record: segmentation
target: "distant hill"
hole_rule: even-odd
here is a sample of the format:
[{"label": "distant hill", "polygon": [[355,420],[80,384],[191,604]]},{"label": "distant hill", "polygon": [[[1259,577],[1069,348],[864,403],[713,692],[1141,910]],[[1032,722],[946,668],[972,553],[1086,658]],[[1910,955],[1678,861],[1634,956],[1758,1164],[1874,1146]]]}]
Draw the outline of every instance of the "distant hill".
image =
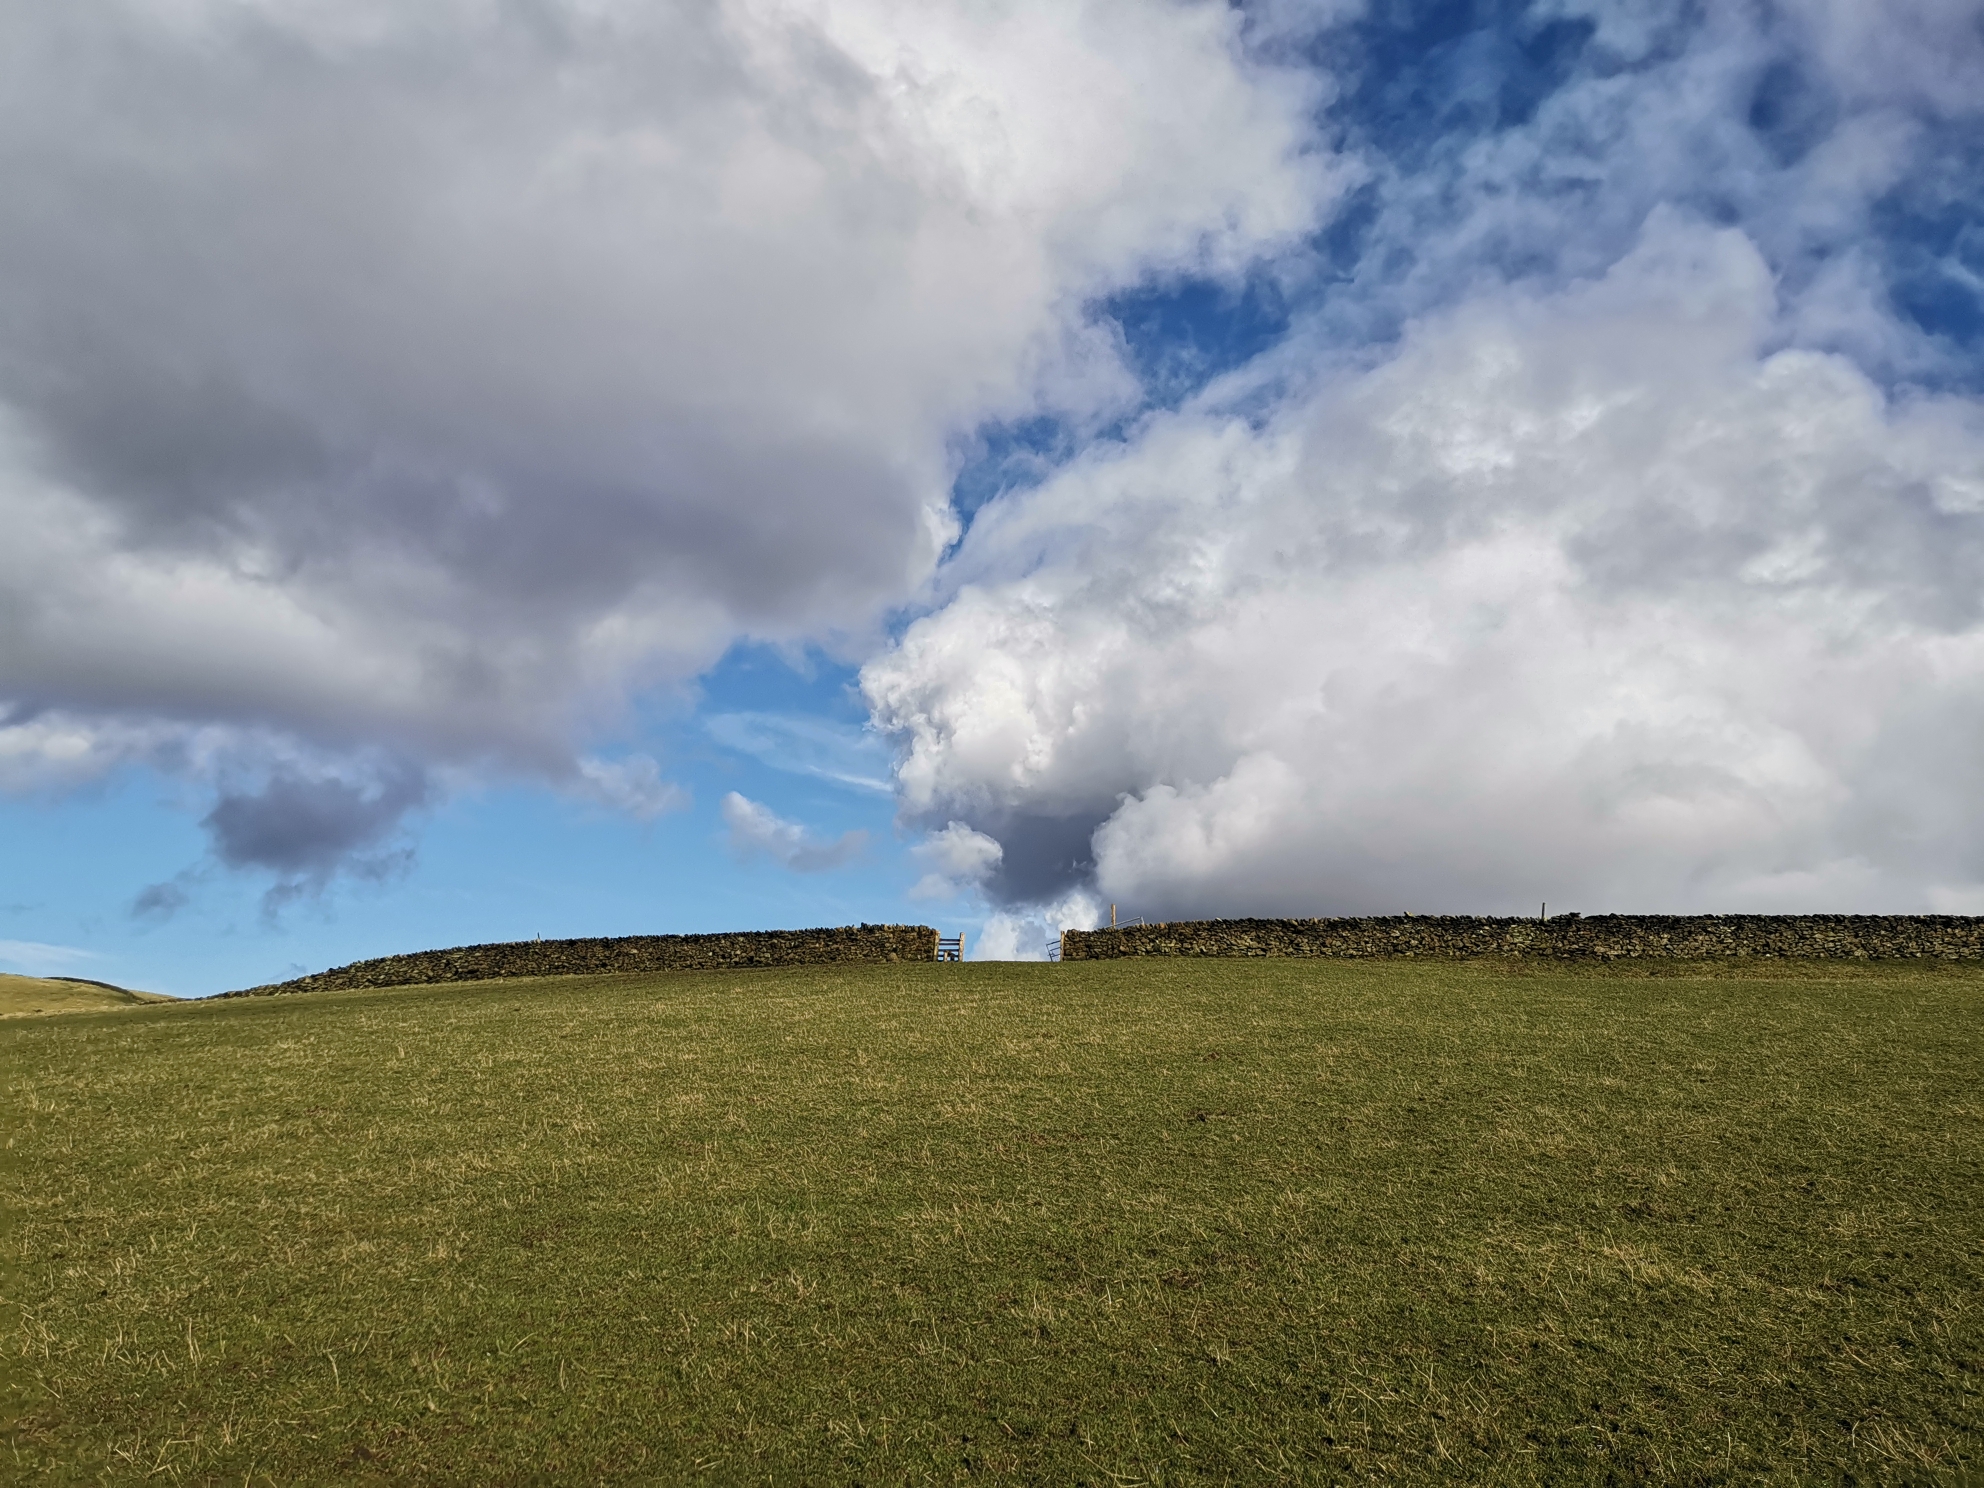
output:
[{"label": "distant hill", "polygon": [[126,989],[106,983],[77,978],[37,978],[0,973],[0,1017],[15,1017],[57,1013],[101,1011],[175,1001],[164,994]]}]

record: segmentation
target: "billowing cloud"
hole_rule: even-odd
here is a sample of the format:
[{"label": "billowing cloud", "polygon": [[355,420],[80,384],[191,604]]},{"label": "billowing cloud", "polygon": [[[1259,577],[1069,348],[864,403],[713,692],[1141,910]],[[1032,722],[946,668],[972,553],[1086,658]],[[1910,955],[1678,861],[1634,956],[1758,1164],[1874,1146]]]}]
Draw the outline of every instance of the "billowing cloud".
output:
[{"label": "billowing cloud", "polygon": [[[648,810],[666,794],[578,763],[578,750],[633,690],[688,680],[741,637],[857,646],[925,579],[957,528],[948,502],[954,442],[990,418],[1106,418],[1138,395],[1094,298],[1153,272],[1231,274],[1302,239],[1335,188],[1309,121],[1320,79],[1249,57],[1236,13],[1217,3],[948,5],[739,0],[662,7],[635,3],[281,5],[253,0],[83,0],[57,7],[9,7],[0,30],[0,477],[0,696],[0,783],[60,782],[123,759],[166,760],[169,736],[217,728],[331,756],[383,752],[425,768],[518,771]],[[351,796],[320,780],[249,804],[227,795],[208,820],[223,860],[314,874],[328,852],[367,853],[396,794]],[[309,829],[263,833],[277,815]]]},{"label": "billowing cloud", "polygon": [[939,830],[931,833],[911,850],[913,858],[927,870],[908,893],[912,899],[948,899],[979,886],[996,872],[1004,853],[998,841],[955,820]]},{"label": "billowing cloud", "polygon": [[[906,824],[929,831],[925,881],[1064,923],[1117,901],[1134,912],[1571,907],[1984,907],[1976,827],[1984,412],[1983,29],[1975,0],[1697,5],[1671,0],[1546,0],[1501,8],[1027,0],[991,7],[880,0],[289,5],[260,0],[81,0],[9,10],[0,32],[0,787],[69,783],[134,760],[212,783],[214,855],[299,891],[399,861],[402,821],[448,781],[507,771],[644,816],[678,801],[660,763],[586,753],[624,724],[633,693],[682,689],[740,638],[861,658],[874,718],[904,750],[894,778]],[[711,727],[727,748],[847,785],[876,780],[863,739],[774,713],[732,713]],[[843,852],[734,793],[722,806],[735,847],[802,869]]]},{"label": "billowing cloud", "polygon": [[1499,290],[1421,321],[1379,367],[1325,378],[1262,421],[1207,403],[1159,418],[981,521],[954,570],[955,594],[865,673],[878,720],[906,740],[901,792],[911,818],[967,821],[1003,844],[998,893],[1034,903],[1082,884],[1147,914],[1522,909],[1545,899],[1566,908],[1984,907],[1979,730],[1984,718],[1984,414],[1974,398],[1885,391],[1845,356],[1785,346],[1771,271],[1748,236],[1665,212],[1651,218],[1636,249],[1598,279],[1555,291]]},{"label": "billowing cloud", "polygon": [[933,588],[929,613],[863,673],[877,721],[901,740],[900,799],[910,823],[964,822],[1003,848],[987,890],[1009,906],[1120,901],[1139,914],[1580,908],[1984,908],[1976,740],[1984,712],[1984,625],[1976,576],[1984,545],[1984,245],[1956,225],[1984,206],[1976,177],[1984,12],[1975,4],[1696,6],[1563,0],[1468,25],[1409,6],[1327,34],[1321,46],[1345,80],[1336,120],[1364,175],[1353,207],[1318,250],[1318,281],[1281,344],[1187,402],[1080,453],[1043,484],[988,508]]},{"label": "billowing cloud", "polygon": [[731,851],[743,861],[764,856],[792,871],[806,873],[827,871],[843,866],[858,856],[867,843],[867,833],[853,829],[828,842],[820,841],[802,825],[781,817],[768,807],[733,791],[726,794],[720,805]]},{"label": "billowing cloud", "polygon": [[1048,937],[1053,933],[1035,919],[1005,914],[994,914],[987,919],[975,944],[969,947],[970,959],[1000,961],[1042,961],[1047,959]]}]

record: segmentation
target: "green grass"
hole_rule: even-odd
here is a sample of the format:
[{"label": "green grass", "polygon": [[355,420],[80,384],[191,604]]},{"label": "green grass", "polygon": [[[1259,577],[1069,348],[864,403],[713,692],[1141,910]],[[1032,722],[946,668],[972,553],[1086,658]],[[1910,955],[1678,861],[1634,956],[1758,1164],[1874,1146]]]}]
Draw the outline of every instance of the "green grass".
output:
[{"label": "green grass", "polygon": [[11,1022],[5,1028],[11,1469],[24,1481],[276,1483],[823,1482],[1959,1482],[1984,1450],[1980,1308],[1984,1226],[1984,972],[1851,966],[1640,973],[1476,964],[1128,961],[1054,967],[971,965],[602,978],[289,997]]}]

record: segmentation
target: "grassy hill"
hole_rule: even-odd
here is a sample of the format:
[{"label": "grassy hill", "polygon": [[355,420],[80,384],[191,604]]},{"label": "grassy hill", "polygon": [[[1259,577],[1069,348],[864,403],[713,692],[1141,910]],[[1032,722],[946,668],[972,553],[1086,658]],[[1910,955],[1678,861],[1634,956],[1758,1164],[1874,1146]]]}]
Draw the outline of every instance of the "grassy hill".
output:
[{"label": "grassy hill", "polygon": [[1984,1452],[1984,971],[1954,967],[1585,968],[1487,964],[1122,961],[1069,966],[937,965],[569,979],[203,1003],[5,1025],[7,1359],[14,1470],[27,1482],[350,1483],[1038,1481],[1952,1482]]},{"label": "grassy hill", "polygon": [[55,1013],[100,1011],[174,1001],[163,994],[128,990],[104,983],[72,978],[37,978],[0,973],[0,1018]]}]

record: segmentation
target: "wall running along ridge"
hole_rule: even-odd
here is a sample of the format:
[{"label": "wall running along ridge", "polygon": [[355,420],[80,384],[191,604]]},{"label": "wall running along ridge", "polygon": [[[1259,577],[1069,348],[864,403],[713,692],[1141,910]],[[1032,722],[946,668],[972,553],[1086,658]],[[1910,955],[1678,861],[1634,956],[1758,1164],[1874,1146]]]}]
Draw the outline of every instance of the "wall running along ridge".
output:
[{"label": "wall running along ridge", "polygon": [[1428,915],[1290,920],[1240,919],[1174,923],[1064,932],[1060,941],[1063,962],[1147,956],[1223,957],[1446,958],[1525,956],[1575,960],[1756,958],[1946,960],[1984,960],[1984,917],[1928,915],[1561,915],[1547,919]]},{"label": "wall running along ridge", "polygon": [[219,994],[234,997],[583,974],[935,961],[938,935],[932,926],[864,925],[800,930],[576,939],[490,944],[375,958],[285,982]]}]

